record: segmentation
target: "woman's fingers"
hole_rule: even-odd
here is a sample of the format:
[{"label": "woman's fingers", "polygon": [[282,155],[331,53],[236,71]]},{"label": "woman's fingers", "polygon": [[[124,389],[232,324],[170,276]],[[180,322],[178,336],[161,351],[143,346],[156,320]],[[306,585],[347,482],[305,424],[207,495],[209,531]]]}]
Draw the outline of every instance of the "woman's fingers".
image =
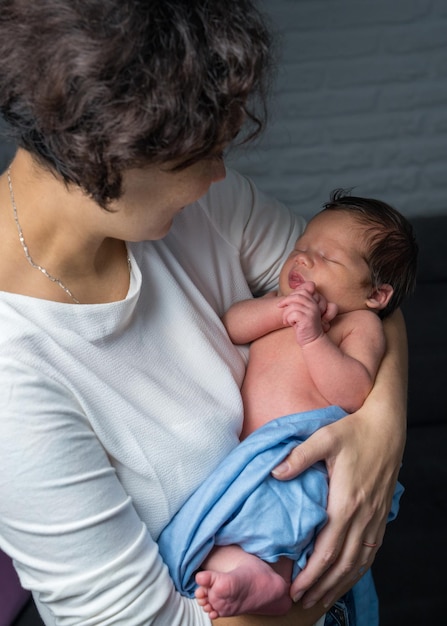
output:
[{"label": "woman's fingers", "polygon": [[278,465],[272,472],[273,476],[280,480],[288,480],[295,477],[314,464],[319,461],[327,459],[329,453],[334,454],[334,436],[329,432],[328,427],[324,427],[316,432],[304,442],[294,448],[281,464]]},{"label": "woman's fingers", "polygon": [[291,596],[295,602],[301,599],[305,608],[309,608],[315,604],[319,600],[324,598],[329,595],[331,597],[336,594],[336,588],[339,578],[335,565],[338,561],[343,542],[349,527],[341,529],[339,535],[334,538],[332,528],[330,535],[326,536],[321,532],[316,542],[314,551],[305,568],[294,581],[290,590]]},{"label": "woman's fingers", "polygon": [[[291,596],[296,601],[301,599],[304,607],[309,608],[321,600],[328,607],[349,588],[359,580],[371,566],[382,541],[383,530],[375,529],[375,524],[365,526],[354,518],[334,525],[328,524],[320,533],[316,542],[314,551],[306,567],[293,582],[291,589]],[[376,537],[377,541],[367,543],[376,543],[374,547],[365,546],[362,539],[366,534],[369,538]]]},{"label": "woman's fingers", "polygon": [[325,460],[329,476],[329,492],[327,508],[328,522],[318,535],[313,552],[306,566],[292,584],[291,595],[294,600],[301,599],[308,608],[321,599],[328,605],[353,585],[369,569],[382,542],[391,501],[391,491],[394,486],[392,478],[384,482],[384,474],[374,468],[378,455],[364,447],[369,438],[362,428],[360,419],[347,416],[341,420],[316,432],[307,440],[292,451],[282,464],[273,471],[273,475],[279,479],[291,479],[318,461]]}]

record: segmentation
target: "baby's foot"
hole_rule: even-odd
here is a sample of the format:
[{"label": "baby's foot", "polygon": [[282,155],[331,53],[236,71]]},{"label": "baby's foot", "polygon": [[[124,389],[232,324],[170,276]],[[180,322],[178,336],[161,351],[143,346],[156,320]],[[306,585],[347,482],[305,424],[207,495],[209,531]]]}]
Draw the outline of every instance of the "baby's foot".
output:
[{"label": "baby's foot", "polygon": [[229,572],[218,572],[210,570],[201,571],[196,574],[196,581],[199,586],[195,594],[198,603],[209,615],[210,619],[214,619],[249,613],[256,613],[268,615],[283,615],[290,609],[292,602],[289,596],[289,584],[266,563],[254,557],[256,561],[252,563],[240,565]]}]

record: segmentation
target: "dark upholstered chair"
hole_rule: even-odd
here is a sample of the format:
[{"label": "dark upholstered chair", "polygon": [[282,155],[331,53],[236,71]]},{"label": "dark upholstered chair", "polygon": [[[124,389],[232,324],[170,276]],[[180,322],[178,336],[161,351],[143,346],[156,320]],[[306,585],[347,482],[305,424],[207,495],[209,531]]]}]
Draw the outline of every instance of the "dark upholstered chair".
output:
[{"label": "dark upholstered chair", "polygon": [[4,552],[0,551],[0,626],[10,626],[21,611],[30,597],[30,593],[22,589],[20,585],[19,580],[9,557]]}]

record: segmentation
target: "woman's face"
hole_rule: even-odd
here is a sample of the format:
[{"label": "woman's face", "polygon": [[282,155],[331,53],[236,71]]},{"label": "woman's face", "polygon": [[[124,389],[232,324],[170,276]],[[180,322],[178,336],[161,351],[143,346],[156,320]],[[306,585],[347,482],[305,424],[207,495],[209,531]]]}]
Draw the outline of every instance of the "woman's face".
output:
[{"label": "woman's face", "polygon": [[226,173],[223,158],[219,155],[206,158],[180,171],[170,171],[170,163],[165,166],[152,165],[145,168],[128,170],[123,177],[123,195],[109,206],[112,212],[108,214],[116,230],[110,236],[129,241],[155,240],[162,238],[168,233],[174,218],[185,206],[194,202],[207,192],[211,184],[225,178]]}]

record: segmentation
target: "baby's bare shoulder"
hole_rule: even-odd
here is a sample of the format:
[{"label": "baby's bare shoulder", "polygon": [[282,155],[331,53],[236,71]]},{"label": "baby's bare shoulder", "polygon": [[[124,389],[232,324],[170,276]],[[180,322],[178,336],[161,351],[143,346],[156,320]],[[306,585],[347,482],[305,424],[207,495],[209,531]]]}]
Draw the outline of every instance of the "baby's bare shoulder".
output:
[{"label": "baby's bare shoulder", "polygon": [[382,323],[377,313],[369,309],[359,309],[350,312],[341,314],[337,317],[341,318],[342,323],[366,323],[376,325],[381,325]]},{"label": "baby's bare shoulder", "polygon": [[379,335],[383,334],[383,327],[382,322],[378,315],[374,312],[366,309],[364,310],[357,310],[350,312],[337,315],[335,319],[331,322],[330,334],[335,336],[341,339],[349,334],[359,331],[364,335],[369,334],[375,334]]}]

